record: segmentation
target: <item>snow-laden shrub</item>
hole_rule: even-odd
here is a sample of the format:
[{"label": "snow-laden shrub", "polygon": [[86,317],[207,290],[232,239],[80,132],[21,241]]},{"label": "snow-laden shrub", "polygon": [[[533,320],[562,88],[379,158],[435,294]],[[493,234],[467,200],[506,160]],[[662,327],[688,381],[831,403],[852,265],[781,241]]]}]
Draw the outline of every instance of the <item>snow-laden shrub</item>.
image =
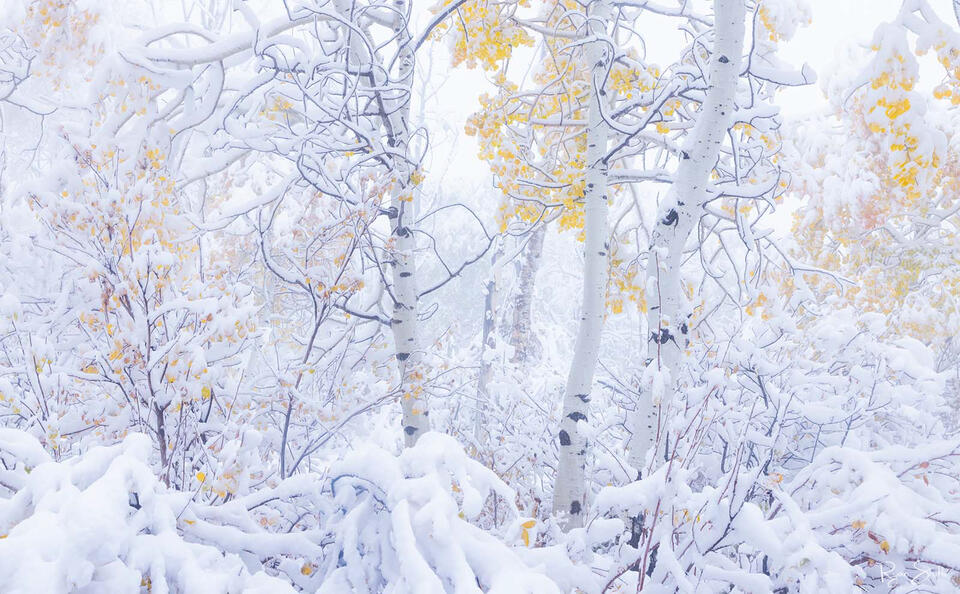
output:
[{"label": "snow-laden shrub", "polygon": [[332,544],[325,548],[319,569],[320,592],[405,592],[428,593],[459,592],[542,593],[561,592],[548,576],[528,568],[502,538],[521,530],[523,522],[514,514],[510,529],[500,535],[490,534],[470,522],[480,515],[488,496],[500,497],[502,505],[514,510],[514,492],[487,468],[468,457],[458,443],[448,436],[433,433],[423,436],[414,448],[406,449],[397,458],[378,448],[355,452],[331,468],[329,485],[337,513],[329,519]]},{"label": "snow-laden shrub", "polygon": [[[34,438],[19,430],[0,428],[0,453],[5,467],[0,473],[0,592],[151,592],[314,592],[426,593],[430,592],[559,593],[561,589],[543,568],[531,567],[519,552],[533,521],[517,515],[514,492],[492,472],[470,458],[453,438],[431,433],[397,456],[372,446],[362,447],[332,464],[325,474],[301,474],[218,505],[202,503],[193,492],[176,491],[163,485],[148,463],[152,447],[146,435],[132,435],[116,446],[95,448],[62,462],[54,462]],[[486,531],[474,523],[494,496],[510,518],[501,531]],[[536,557],[554,568],[564,563],[563,558],[547,554]]]},{"label": "snow-laden shrub", "polygon": [[260,571],[251,572],[237,555],[224,553],[214,546],[187,541],[178,529],[178,518],[190,504],[192,494],[167,491],[147,462],[153,445],[145,435],[132,435],[116,446],[94,448],[80,456],[54,463],[36,440],[15,429],[0,429],[0,450],[5,468],[0,475],[0,482],[7,492],[0,500],[0,591],[11,593],[22,592],[76,593],[137,592],[143,587],[156,594],[171,592],[220,593],[278,593],[294,591],[289,585]]},{"label": "snow-laden shrub", "polygon": [[809,322],[803,333],[784,331],[774,348],[756,348],[770,339],[740,340],[730,345],[727,368],[708,370],[689,380],[668,424],[669,440],[638,482],[600,489],[593,512],[604,523],[636,518],[612,534],[606,547],[598,548],[598,561],[612,564],[608,591],[642,585],[643,592],[762,592],[791,593],[846,592],[858,588],[879,592],[952,591],[960,586],[960,489],[960,440],[945,435],[941,422],[943,379],[928,348],[914,340],[885,338],[882,327],[845,312]]}]

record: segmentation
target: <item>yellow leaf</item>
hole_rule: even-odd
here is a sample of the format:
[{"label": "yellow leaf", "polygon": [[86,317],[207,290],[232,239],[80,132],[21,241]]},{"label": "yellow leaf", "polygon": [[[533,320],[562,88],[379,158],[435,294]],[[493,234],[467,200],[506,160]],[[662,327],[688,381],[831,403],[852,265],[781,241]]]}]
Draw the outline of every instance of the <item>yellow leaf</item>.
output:
[{"label": "yellow leaf", "polygon": [[864,528],[867,524],[863,521],[861,520],[857,520],[852,523],[852,527],[857,530]]},{"label": "yellow leaf", "polygon": [[881,549],[884,553],[889,553],[890,547],[888,541],[884,540],[879,545]]},{"label": "yellow leaf", "polygon": [[529,533],[527,529],[525,527],[522,531],[522,539],[524,543],[524,545],[529,547],[530,541]]},{"label": "yellow leaf", "polygon": [[202,484],[205,480],[205,473],[203,472],[198,472],[196,473],[196,477]]},{"label": "yellow leaf", "polygon": [[210,398],[211,396],[211,391],[210,387],[206,386],[204,386],[201,391],[202,398],[205,400]]},{"label": "yellow leaf", "polygon": [[312,574],[313,570],[312,566],[310,564],[306,563],[301,567],[301,574],[308,576]]},{"label": "yellow leaf", "polygon": [[533,528],[536,524],[536,520],[530,520],[528,521],[523,523],[522,526],[524,529],[528,529]]}]

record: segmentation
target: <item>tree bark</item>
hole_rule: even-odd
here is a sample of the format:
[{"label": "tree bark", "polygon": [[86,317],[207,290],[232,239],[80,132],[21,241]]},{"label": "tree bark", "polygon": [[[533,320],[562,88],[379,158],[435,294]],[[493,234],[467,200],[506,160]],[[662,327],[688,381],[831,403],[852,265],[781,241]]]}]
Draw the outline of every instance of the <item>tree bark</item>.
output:
[{"label": "tree bark", "polygon": [[[735,96],[742,63],[745,12],[743,0],[714,0],[714,48],[710,61],[706,97],[693,128],[684,142],[674,181],[658,212],[652,235],[645,275],[645,288],[648,305],[649,357],[647,379],[655,376],[656,387],[644,386],[633,422],[629,458],[630,465],[639,469],[645,465],[648,452],[663,438],[665,414],[674,398],[681,356],[687,345],[689,304],[682,287],[681,266],[687,240],[698,223],[706,200],[709,177],[715,166],[735,109]],[[659,373],[651,375],[651,365]]]},{"label": "tree bark", "polygon": [[582,307],[573,356],[563,399],[563,407],[559,433],[559,461],[554,490],[553,512],[565,530],[583,526],[587,493],[585,475],[586,455],[588,447],[585,430],[588,419],[593,377],[599,352],[605,307],[608,258],[608,230],[607,165],[605,161],[607,149],[608,129],[603,120],[602,103],[605,99],[603,85],[611,60],[612,52],[605,34],[607,8],[605,0],[599,0],[595,13],[590,15],[591,33],[598,38],[586,49],[586,58],[591,70],[592,88],[588,116],[585,185],[584,263]]},{"label": "tree bark", "polygon": [[[402,155],[395,162],[395,171],[399,189],[392,195],[389,213],[394,248],[392,254],[392,278],[394,305],[391,325],[400,375],[402,422],[405,446],[413,446],[421,435],[429,430],[429,414],[423,392],[423,352],[419,344],[418,293],[416,262],[416,241],[411,226],[415,210],[414,206],[418,191],[415,184],[411,183],[411,176],[414,172],[404,155],[409,147],[409,126],[410,94],[406,93],[396,100],[398,104],[387,117],[389,128],[388,144]],[[409,90],[412,86],[415,58],[412,50],[408,24],[409,6],[407,0],[395,0],[394,32],[400,47],[397,74],[400,84]]]},{"label": "tree bark", "polygon": [[533,354],[532,350],[537,347],[536,337],[532,333],[532,307],[536,277],[540,264],[546,228],[546,224],[540,224],[531,234],[525,249],[520,269],[518,280],[520,287],[514,300],[513,315],[510,343],[514,349],[513,362],[522,364]]},{"label": "tree bark", "polygon": [[493,369],[492,363],[487,356],[488,351],[496,347],[496,319],[498,306],[497,291],[499,272],[498,262],[503,255],[503,242],[501,238],[491,260],[491,270],[485,286],[484,305],[484,314],[482,326],[482,339],[480,353],[480,372],[478,377],[477,396],[477,404],[474,416],[474,437],[480,444],[481,432],[488,421],[487,416],[491,402],[488,385]]}]

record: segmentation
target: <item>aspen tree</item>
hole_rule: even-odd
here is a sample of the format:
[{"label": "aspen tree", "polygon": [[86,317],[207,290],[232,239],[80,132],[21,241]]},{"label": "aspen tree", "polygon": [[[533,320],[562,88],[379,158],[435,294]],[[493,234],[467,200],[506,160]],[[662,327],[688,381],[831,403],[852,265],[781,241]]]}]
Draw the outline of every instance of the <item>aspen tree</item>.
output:
[{"label": "aspen tree", "polygon": [[594,371],[599,353],[605,309],[608,257],[608,206],[606,153],[608,141],[607,125],[603,116],[603,109],[607,100],[604,82],[612,62],[613,48],[606,34],[609,7],[604,0],[594,2],[588,16],[591,41],[585,53],[585,59],[590,68],[589,102],[586,132],[586,160],[584,200],[584,259],[581,310],[573,356],[563,398],[562,413],[558,434],[559,462],[554,489],[553,509],[566,529],[581,527],[584,521],[587,492],[585,470],[589,444],[584,430],[588,421]]},{"label": "aspen tree", "polygon": [[645,291],[647,296],[650,355],[649,371],[655,371],[654,387],[641,398],[635,420],[630,451],[631,463],[638,468],[642,465],[648,452],[658,440],[662,413],[668,411],[673,397],[673,385],[689,331],[687,316],[690,312],[682,284],[681,265],[688,238],[699,221],[704,205],[709,197],[707,190],[720,149],[734,116],[736,92],[741,70],[744,34],[745,8],[742,0],[714,0],[714,43],[710,61],[704,103],[698,111],[694,127],[684,141],[679,163],[667,197],[660,206],[652,236],[645,277]]}]

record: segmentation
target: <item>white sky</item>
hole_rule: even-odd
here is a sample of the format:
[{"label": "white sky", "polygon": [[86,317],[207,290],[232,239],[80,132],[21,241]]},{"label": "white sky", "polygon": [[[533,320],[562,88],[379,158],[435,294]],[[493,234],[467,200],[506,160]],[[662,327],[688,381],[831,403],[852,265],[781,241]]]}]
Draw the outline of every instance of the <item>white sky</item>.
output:
[{"label": "white sky", "polygon": [[[848,55],[848,49],[857,44],[869,44],[876,28],[880,23],[892,20],[896,15],[902,0],[807,0],[813,11],[813,24],[800,28],[795,37],[781,48],[782,59],[798,66],[805,62],[811,65],[818,74],[818,84],[782,91],[780,96],[782,108],[787,115],[795,116],[819,109],[825,104],[820,83],[838,68],[850,66],[842,63]],[[948,4],[953,0],[932,0],[933,4],[941,3]]]}]

